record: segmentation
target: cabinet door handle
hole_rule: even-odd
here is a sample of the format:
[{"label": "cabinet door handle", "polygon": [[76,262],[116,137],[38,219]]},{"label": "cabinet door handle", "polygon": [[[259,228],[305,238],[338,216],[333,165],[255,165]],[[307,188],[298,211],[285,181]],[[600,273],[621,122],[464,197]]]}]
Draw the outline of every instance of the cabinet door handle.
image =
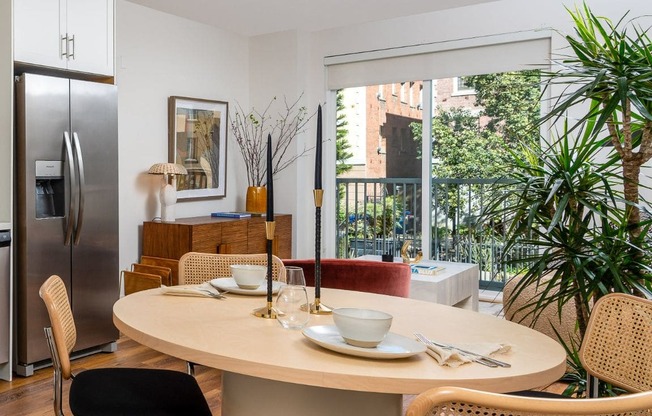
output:
[{"label": "cabinet door handle", "polygon": [[68,35],[67,32],[65,36],[61,36],[60,45],[60,54],[61,58],[66,58],[67,60],[68,54]]},{"label": "cabinet door handle", "polygon": [[[72,35],[72,37],[68,39],[67,45],[66,48],[67,51],[70,50],[71,52],[67,54],[68,59],[75,59],[75,35]],[[68,45],[72,45],[73,46],[69,49],[68,49]]]}]

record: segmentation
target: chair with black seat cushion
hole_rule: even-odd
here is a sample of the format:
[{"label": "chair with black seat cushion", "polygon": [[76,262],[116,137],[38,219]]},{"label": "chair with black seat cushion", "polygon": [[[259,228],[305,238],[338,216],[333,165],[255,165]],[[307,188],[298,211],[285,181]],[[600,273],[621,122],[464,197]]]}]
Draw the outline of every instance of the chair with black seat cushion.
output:
[{"label": "chair with black seat cushion", "polygon": [[52,357],[54,372],[54,410],[56,415],[63,415],[62,406],[62,381],[72,379],[69,395],[69,404],[73,415],[124,415],[159,415],[163,416],[182,415],[211,415],[211,411],[197,382],[192,376],[178,371],[140,368],[113,368],[91,369],[73,375],[71,368],[70,354],[76,342],[76,329],[65,285],[59,276],[53,275],[44,282],[39,291],[48,311],[51,327],[45,328],[46,336]]}]

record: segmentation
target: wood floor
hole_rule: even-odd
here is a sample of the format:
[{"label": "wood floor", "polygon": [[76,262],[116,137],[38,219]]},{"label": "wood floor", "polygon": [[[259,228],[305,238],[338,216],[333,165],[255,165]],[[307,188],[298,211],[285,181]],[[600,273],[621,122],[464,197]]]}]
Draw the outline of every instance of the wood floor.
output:
[{"label": "wood floor", "polygon": [[[10,382],[0,381],[0,415],[23,416],[50,416],[54,414],[53,403],[52,368],[36,370],[33,376],[25,378],[17,376]],[[104,367],[138,367],[163,368],[181,371],[185,371],[185,362],[181,360],[165,355],[141,345],[124,336],[117,341],[118,347],[116,353],[99,353],[73,361],[73,370],[80,371],[84,369]],[[221,371],[201,366],[197,366],[195,371],[197,379],[211,408],[213,415],[217,416],[221,415]],[[70,382],[64,380],[64,411],[65,415],[71,415],[67,401]]]}]

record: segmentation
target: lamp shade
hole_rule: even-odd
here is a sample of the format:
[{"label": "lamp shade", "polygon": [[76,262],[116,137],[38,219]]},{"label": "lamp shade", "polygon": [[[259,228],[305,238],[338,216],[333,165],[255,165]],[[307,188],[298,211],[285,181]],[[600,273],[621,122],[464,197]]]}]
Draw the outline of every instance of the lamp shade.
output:
[{"label": "lamp shade", "polygon": [[185,167],[179,164],[171,163],[156,163],[149,168],[148,174],[163,174],[180,175],[184,175],[188,173]]}]

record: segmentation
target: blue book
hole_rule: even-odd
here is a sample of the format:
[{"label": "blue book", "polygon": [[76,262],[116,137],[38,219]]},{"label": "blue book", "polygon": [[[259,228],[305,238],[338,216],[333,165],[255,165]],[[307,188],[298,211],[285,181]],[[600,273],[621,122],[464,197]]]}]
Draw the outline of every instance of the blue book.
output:
[{"label": "blue book", "polygon": [[433,275],[445,269],[441,266],[431,265],[420,265],[414,264],[412,265],[411,266],[411,272],[414,273],[429,275]]},{"label": "blue book", "polygon": [[241,212],[215,212],[210,215],[213,217],[217,217],[236,218],[244,218],[251,217],[251,213]]}]

